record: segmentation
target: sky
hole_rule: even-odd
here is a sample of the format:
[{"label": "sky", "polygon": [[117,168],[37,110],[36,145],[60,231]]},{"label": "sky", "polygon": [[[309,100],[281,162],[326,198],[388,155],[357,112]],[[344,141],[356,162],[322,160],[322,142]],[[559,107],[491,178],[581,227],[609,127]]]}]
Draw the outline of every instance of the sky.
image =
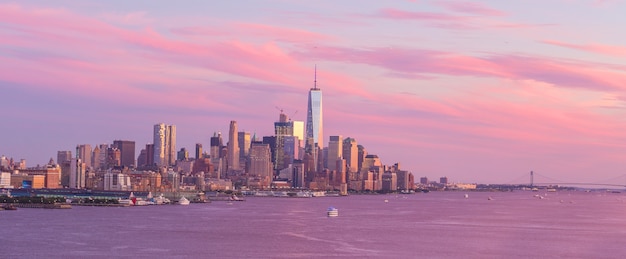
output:
[{"label": "sky", "polygon": [[60,1],[0,1],[0,109],[3,115],[0,130],[0,155],[26,160],[28,166],[44,164],[60,150],[74,150],[77,144],[103,144],[119,139],[136,141],[137,151],[152,141],[152,126],[160,122],[177,125],[177,149],[184,147],[192,153],[196,142],[208,146],[213,132],[227,133],[230,120],[237,120],[239,128],[262,137],[271,135],[281,109],[294,120],[306,121],[307,97],[317,66],[317,86],[323,90],[324,140],[333,135],[355,138],[369,153],[378,155],[384,165],[399,164],[418,178],[425,176],[433,180],[446,175],[451,182],[482,183],[527,183],[529,171],[558,181],[602,183],[626,174],[626,39],[623,28],[626,23],[626,2],[606,0],[556,0],[464,1],[440,0],[392,1],[270,1]]}]

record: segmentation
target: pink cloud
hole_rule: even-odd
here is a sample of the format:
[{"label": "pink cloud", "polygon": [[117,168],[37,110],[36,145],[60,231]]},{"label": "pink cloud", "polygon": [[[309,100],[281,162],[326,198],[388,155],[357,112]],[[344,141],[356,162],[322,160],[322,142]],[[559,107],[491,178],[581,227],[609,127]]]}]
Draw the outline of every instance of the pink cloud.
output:
[{"label": "pink cloud", "polygon": [[353,49],[337,47],[319,47],[315,54],[307,53],[297,53],[306,57],[313,56],[330,60],[360,64],[366,64],[381,67],[396,72],[421,76],[433,74],[453,76],[469,76],[490,77],[512,79],[530,79],[544,82],[567,88],[581,88],[595,90],[622,90],[626,89],[622,82],[626,81],[626,71],[609,65],[594,64],[589,62],[517,55],[495,55],[473,56],[457,53],[417,49],[395,48],[385,48]]},{"label": "pink cloud", "polygon": [[469,17],[455,15],[451,15],[442,13],[426,12],[414,12],[395,9],[391,8],[379,10],[377,15],[382,18],[392,19],[407,20],[435,21],[441,21],[450,22],[448,21],[458,22],[465,21],[469,19]]},{"label": "pink cloud", "polygon": [[507,14],[502,11],[492,8],[480,3],[472,2],[466,2],[446,1],[436,3],[451,11],[472,14],[490,16],[503,16]]},{"label": "pink cloud", "polygon": [[578,50],[593,53],[601,54],[609,56],[626,56],[626,47],[622,46],[614,46],[599,44],[587,44],[589,45],[567,43],[553,40],[545,40],[540,42],[556,46]]}]

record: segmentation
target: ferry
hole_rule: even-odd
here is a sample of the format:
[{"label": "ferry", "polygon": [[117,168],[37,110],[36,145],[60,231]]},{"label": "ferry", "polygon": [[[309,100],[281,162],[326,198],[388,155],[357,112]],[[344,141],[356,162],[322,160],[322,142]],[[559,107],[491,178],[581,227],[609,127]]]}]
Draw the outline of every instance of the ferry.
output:
[{"label": "ferry", "polygon": [[338,215],[338,209],[333,207],[329,207],[327,210],[327,216],[330,217],[337,217]]}]

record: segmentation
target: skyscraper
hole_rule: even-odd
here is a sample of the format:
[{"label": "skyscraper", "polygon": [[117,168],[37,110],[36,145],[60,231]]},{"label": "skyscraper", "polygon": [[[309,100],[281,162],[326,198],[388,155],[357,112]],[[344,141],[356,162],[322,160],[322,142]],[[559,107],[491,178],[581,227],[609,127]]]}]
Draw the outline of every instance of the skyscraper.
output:
[{"label": "skyscraper", "polygon": [[135,143],[134,141],[122,140],[114,140],[113,143],[113,147],[117,148],[120,152],[120,165],[128,167],[135,167]]},{"label": "skyscraper", "polygon": [[[342,154],[346,161],[347,165],[349,169],[348,173],[354,173],[358,172],[359,168],[358,161],[358,149],[356,140],[353,138],[348,138],[350,137],[343,139],[343,150]],[[350,180],[356,180],[351,178],[350,178]]]},{"label": "skyscraper", "polygon": [[158,166],[170,166],[174,164],[176,160],[176,125],[166,125],[163,123],[158,124],[154,125],[154,163]]},{"label": "skyscraper", "polygon": [[92,164],[91,160],[92,158],[92,150],[90,145],[88,144],[83,144],[85,145],[80,145],[77,147],[78,157],[84,162],[86,167],[90,167]]},{"label": "skyscraper", "polygon": [[281,111],[279,117],[279,121],[274,123],[275,133],[276,138],[274,154],[273,161],[275,170],[280,170],[286,168],[285,161],[284,143],[285,137],[293,136],[293,131],[294,129],[292,121],[288,121],[287,116]]},{"label": "skyscraper", "polygon": [[268,183],[273,177],[273,172],[272,168],[270,146],[267,144],[260,142],[252,141],[251,145],[247,169],[249,175],[260,178]]},{"label": "skyscraper", "polygon": [[251,137],[249,132],[238,132],[238,141],[240,152],[239,159],[240,157],[240,165],[245,165],[246,162],[245,162],[249,154],[249,151],[251,143]]},{"label": "skyscraper", "polygon": [[[339,170],[336,165],[337,164],[337,160],[342,158],[344,156],[342,155],[343,149],[342,144],[343,144],[341,136],[330,136],[329,140],[328,153],[327,160],[328,158],[327,168],[330,170],[335,170],[339,171]],[[343,171],[343,168],[340,169]]]},{"label": "skyscraper", "polygon": [[214,164],[218,164],[221,157],[220,153],[223,146],[223,141],[221,136],[221,132],[217,133],[214,132],[214,134],[212,138],[211,136],[210,143],[210,154],[211,162]]},{"label": "skyscraper", "polygon": [[322,93],[321,89],[317,88],[316,82],[316,70],[315,73],[314,87],[310,89],[308,97],[308,103],[305,142],[306,140],[305,152],[312,155],[315,168],[313,169],[318,170],[317,166],[319,157],[319,150],[323,148],[323,128],[322,105]]},{"label": "skyscraper", "polygon": [[200,143],[196,143],[195,148],[195,158],[196,160],[204,158],[203,157],[203,153],[202,144]]},{"label": "skyscraper", "polygon": [[234,120],[230,122],[229,132],[228,153],[228,170],[240,170],[239,163],[239,158],[240,154],[238,140],[238,133],[237,122]]},{"label": "skyscraper", "polygon": [[57,154],[57,164],[62,165],[63,163],[71,161],[72,157],[71,151],[58,151]]}]

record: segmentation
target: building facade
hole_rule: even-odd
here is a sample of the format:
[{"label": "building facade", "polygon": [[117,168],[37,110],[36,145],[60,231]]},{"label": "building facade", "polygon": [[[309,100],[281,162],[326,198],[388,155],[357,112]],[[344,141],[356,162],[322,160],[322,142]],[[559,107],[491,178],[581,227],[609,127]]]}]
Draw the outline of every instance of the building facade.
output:
[{"label": "building facade", "polygon": [[175,164],[176,158],[176,125],[167,125],[163,123],[158,124],[154,125],[153,140],[154,138],[154,163],[158,166],[163,167],[167,167]]}]

